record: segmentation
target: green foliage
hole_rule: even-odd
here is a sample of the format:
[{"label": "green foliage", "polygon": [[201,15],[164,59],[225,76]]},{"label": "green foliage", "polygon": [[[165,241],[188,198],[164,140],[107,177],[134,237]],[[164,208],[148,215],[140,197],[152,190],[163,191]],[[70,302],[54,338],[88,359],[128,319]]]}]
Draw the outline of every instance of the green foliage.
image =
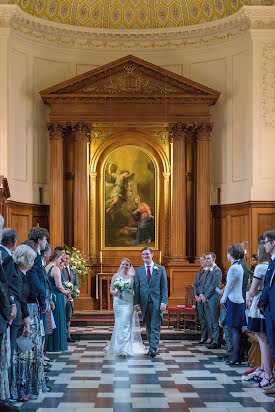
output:
[{"label": "green foliage", "polygon": [[85,284],[87,283],[88,271],[88,266],[85,260],[82,256],[81,252],[74,247],[71,248],[65,245],[66,249],[66,251],[70,253],[71,257],[71,260],[70,265],[72,268],[77,270],[78,278],[80,286]]}]

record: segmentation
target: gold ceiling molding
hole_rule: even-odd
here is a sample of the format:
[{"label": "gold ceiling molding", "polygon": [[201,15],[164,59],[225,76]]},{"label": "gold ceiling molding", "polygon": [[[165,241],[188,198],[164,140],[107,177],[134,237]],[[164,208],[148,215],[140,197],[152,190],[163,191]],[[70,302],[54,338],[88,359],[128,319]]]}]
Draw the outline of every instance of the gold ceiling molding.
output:
[{"label": "gold ceiling molding", "polygon": [[263,5],[265,0],[43,0],[42,0],[10,0],[15,4],[17,4],[23,11],[36,17],[59,23],[95,28],[122,29],[148,29],[178,27],[204,23],[224,18],[235,13],[245,5]]},{"label": "gold ceiling molding", "polygon": [[244,6],[236,13],[226,18],[212,21],[208,23],[179,27],[156,29],[131,30],[117,29],[97,29],[90,27],[82,27],[57,23],[35,17],[22,11],[17,5],[4,5],[0,4],[0,27],[9,27],[16,33],[28,40],[35,41],[40,44],[45,43],[54,47],[85,49],[91,48],[106,49],[110,48],[115,49],[136,49],[167,48],[191,46],[202,46],[234,38],[246,32],[251,29],[271,29],[275,28],[275,6]]}]

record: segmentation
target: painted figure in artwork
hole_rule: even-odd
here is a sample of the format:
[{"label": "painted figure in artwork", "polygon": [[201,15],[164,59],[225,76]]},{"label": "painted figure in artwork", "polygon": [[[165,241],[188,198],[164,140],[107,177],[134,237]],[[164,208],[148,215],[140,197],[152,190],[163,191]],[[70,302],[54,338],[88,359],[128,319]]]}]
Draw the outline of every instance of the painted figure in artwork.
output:
[{"label": "painted figure in artwork", "polygon": [[120,206],[123,201],[126,201],[126,196],[128,180],[134,178],[134,174],[130,174],[128,170],[124,170],[117,173],[117,167],[111,163],[110,163],[108,167],[108,173],[110,178],[108,183],[106,183],[106,187],[110,189],[107,194],[106,207],[107,207],[106,212],[111,213],[116,207]]},{"label": "painted figure in artwork", "polygon": [[137,232],[137,236],[136,240],[131,241],[132,245],[138,245],[146,242],[150,243],[155,240],[155,236],[154,217],[152,214],[150,206],[146,203],[140,201],[140,196],[135,196],[134,201],[136,207],[133,209],[132,214],[133,219],[138,222]]}]

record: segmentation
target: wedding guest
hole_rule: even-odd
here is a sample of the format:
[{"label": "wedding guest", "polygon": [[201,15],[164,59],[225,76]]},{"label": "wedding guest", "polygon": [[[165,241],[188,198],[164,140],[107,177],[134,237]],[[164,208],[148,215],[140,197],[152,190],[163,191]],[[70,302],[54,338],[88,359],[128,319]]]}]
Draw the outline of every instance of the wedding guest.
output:
[{"label": "wedding guest", "polygon": [[11,228],[7,228],[2,231],[2,239],[0,249],[2,256],[3,263],[2,263],[8,283],[8,287],[9,295],[14,297],[14,302],[16,305],[17,312],[16,317],[13,321],[9,328],[10,338],[10,350],[11,360],[12,360],[14,351],[15,349],[18,330],[22,323],[22,312],[21,308],[22,288],[22,275],[17,269],[11,254],[15,251],[18,236],[16,231]]},{"label": "wedding guest", "polygon": [[42,313],[46,313],[47,308],[46,295],[46,291],[44,283],[44,273],[41,256],[40,250],[44,250],[47,243],[47,238],[49,237],[49,233],[45,228],[35,227],[30,230],[28,234],[28,240],[34,242],[36,248],[37,254],[36,258],[32,267],[27,273],[27,277],[30,281],[31,287],[30,295],[30,299],[34,302],[38,300]]},{"label": "wedding guest", "polygon": [[218,323],[220,312],[220,308],[219,295],[216,289],[219,288],[222,280],[222,273],[220,269],[216,264],[216,256],[214,252],[206,252],[206,261],[208,268],[208,270],[204,278],[202,283],[202,287],[200,296],[202,301],[204,305],[204,310],[206,317],[209,333],[207,343],[207,349],[213,349],[220,348],[219,337],[219,323]]},{"label": "wedding guest", "polygon": [[258,258],[257,254],[253,254],[251,257],[251,266],[250,271],[253,272],[254,272],[255,269],[258,263]]},{"label": "wedding guest", "polygon": [[13,257],[16,270],[22,277],[22,296],[21,300],[22,316],[22,326],[19,334],[29,338],[35,346],[33,350],[23,353],[17,345],[12,361],[10,388],[12,398],[21,401],[26,401],[33,396],[37,396],[42,388],[44,389],[45,382],[43,380],[43,369],[41,355],[39,348],[41,348],[40,317],[34,315],[36,311],[34,306],[28,302],[31,287],[29,280],[26,276],[26,272],[33,266],[37,254],[33,248],[25,244],[21,244],[16,249]]},{"label": "wedding guest", "polygon": [[201,299],[201,295],[202,291],[201,287],[204,281],[205,276],[207,272],[208,268],[207,264],[205,259],[206,255],[202,255],[200,258],[200,262],[201,266],[200,270],[197,272],[194,284],[194,295],[196,302],[196,307],[200,321],[201,331],[201,338],[199,344],[202,344],[206,342],[208,337],[208,332],[206,316],[204,310],[204,305]]},{"label": "wedding guest", "polygon": [[246,305],[249,310],[248,315],[248,331],[254,332],[259,342],[261,354],[261,368],[252,379],[258,381],[260,387],[265,387],[270,385],[274,381],[273,372],[274,361],[273,363],[272,355],[268,341],[266,331],[266,323],[263,315],[258,308],[257,304],[264,287],[265,276],[269,265],[270,255],[265,249],[264,240],[258,244],[258,263],[255,269],[251,286],[246,299]]},{"label": "wedding guest", "polygon": [[62,259],[62,251],[58,250],[53,252],[50,258],[50,263],[46,267],[46,271],[49,277],[51,284],[53,292],[56,296],[55,309],[53,312],[56,327],[53,331],[53,333],[49,336],[47,344],[47,351],[52,352],[63,351],[67,350],[67,340],[66,319],[65,306],[64,295],[71,299],[70,292],[63,287],[62,283],[61,272],[59,268],[60,263]]},{"label": "wedding guest", "polygon": [[63,246],[59,246],[55,247],[54,251],[61,251],[62,253],[62,258],[63,260],[65,256],[66,248]]},{"label": "wedding guest", "polygon": [[[9,298],[8,288],[8,284],[4,270],[2,266],[1,253],[0,251],[0,408],[1,412],[10,411],[17,411],[20,409],[12,405],[9,401],[10,396],[9,385],[9,379],[8,372],[10,364],[10,345],[9,328],[6,326],[13,321],[16,315],[16,307],[10,296]],[[0,217],[0,242],[2,235],[2,229],[4,224],[4,220],[1,214]]]},{"label": "wedding guest", "polygon": [[16,247],[17,239],[18,238],[17,233],[14,229],[10,228],[6,228],[2,230],[2,238],[0,246],[0,249],[2,257],[2,265],[6,259],[7,258],[11,256],[14,251]]},{"label": "wedding guest", "polygon": [[41,257],[43,266],[46,267],[47,263],[48,262],[51,255],[52,246],[48,243],[47,243],[45,247],[45,249],[41,250]]},{"label": "wedding guest", "polygon": [[[65,281],[69,281],[75,286],[79,287],[78,275],[76,269],[74,269],[70,266],[71,256],[69,252],[66,252],[64,259],[64,263],[65,265],[62,271],[62,276]],[[67,298],[66,307],[66,314],[67,336],[67,341],[73,343],[76,341],[72,339],[70,335],[70,325],[74,307],[74,301],[72,300],[68,300]]]},{"label": "wedding guest", "polygon": [[[265,282],[263,291],[261,296],[259,300],[258,306],[264,313],[266,321],[266,328],[268,339],[269,344],[272,352],[273,360],[275,360],[275,230],[271,230],[264,233],[265,244],[265,248],[266,252],[270,254],[272,259],[268,267],[265,278]],[[266,393],[275,394],[275,384],[273,384],[272,387],[266,390]]]},{"label": "wedding guest", "polygon": [[43,268],[44,281],[44,285],[46,293],[46,300],[48,308],[47,313],[43,317],[43,322],[45,334],[43,338],[43,348],[42,346],[43,354],[44,366],[47,367],[49,363],[46,363],[52,360],[46,356],[45,351],[45,344],[47,335],[52,334],[53,331],[52,326],[52,316],[51,311],[55,310],[55,305],[53,301],[53,294],[52,290],[51,283],[46,272],[45,267],[51,255],[51,250],[52,246],[47,243],[45,246],[45,249],[41,250],[41,256]]},{"label": "wedding guest", "polygon": [[246,300],[246,296],[249,279],[249,270],[245,261],[244,262],[245,253],[244,255],[244,250],[242,247],[242,251],[241,253],[239,262],[241,265],[243,269],[244,273],[243,278],[242,289],[242,293],[244,301]]},{"label": "wedding guest", "polygon": [[[7,326],[7,320],[9,319],[11,311],[8,290],[8,286],[5,274],[2,266],[1,255],[1,251],[0,254],[0,349],[1,347],[4,333],[6,332]],[[4,224],[4,220],[1,214],[0,217],[0,241],[1,243],[2,233],[2,229]]]},{"label": "wedding guest", "polygon": [[221,304],[226,304],[226,313],[225,324],[231,328],[233,344],[233,356],[227,364],[234,365],[237,363],[241,364],[240,350],[241,328],[246,325],[245,312],[245,306],[242,292],[244,272],[243,268],[240,262],[240,260],[243,254],[243,248],[239,245],[233,245],[228,248],[227,257],[231,265],[231,266],[227,274],[226,283],[221,300]]}]

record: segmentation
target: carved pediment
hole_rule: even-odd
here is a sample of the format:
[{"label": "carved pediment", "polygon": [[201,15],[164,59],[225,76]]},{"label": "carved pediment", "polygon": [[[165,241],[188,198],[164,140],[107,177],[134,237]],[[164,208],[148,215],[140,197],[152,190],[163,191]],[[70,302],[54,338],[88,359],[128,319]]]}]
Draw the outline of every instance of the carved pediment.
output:
[{"label": "carved pediment", "polygon": [[133,97],[146,99],[159,98],[163,98],[167,99],[180,97],[205,98],[215,103],[219,96],[219,93],[215,91],[190,80],[133,56],[128,56],[88,72],[40,92],[41,96],[45,102],[49,102],[53,98],[66,98],[70,97],[80,99],[106,98],[110,97],[115,98],[126,98],[133,99]]}]

